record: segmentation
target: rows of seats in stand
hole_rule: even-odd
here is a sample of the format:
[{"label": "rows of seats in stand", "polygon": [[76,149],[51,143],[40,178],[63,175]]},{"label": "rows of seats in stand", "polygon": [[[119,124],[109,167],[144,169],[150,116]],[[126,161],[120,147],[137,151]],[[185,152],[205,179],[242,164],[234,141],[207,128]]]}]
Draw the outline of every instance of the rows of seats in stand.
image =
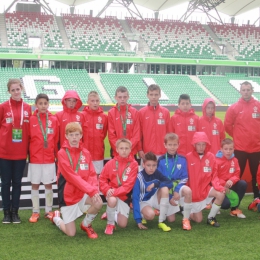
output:
[{"label": "rows of seats in stand", "polygon": [[43,38],[43,47],[49,48],[60,48],[64,47],[59,29],[55,19],[53,15],[43,14],[45,13],[23,12],[17,12],[10,13],[5,13],[6,28],[7,30],[8,46],[23,47],[28,48],[28,34],[37,35]]},{"label": "rows of seats in stand", "polygon": [[183,58],[206,59],[229,59],[224,55],[217,55],[213,49],[210,44],[212,40],[208,33],[204,28],[199,22],[192,22],[186,23],[176,20],[169,20],[167,19],[163,21],[148,18],[144,20],[139,20],[131,17],[131,18],[126,17],[126,20],[134,33],[138,33],[146,42],[150,48],[151,52],[147,53],[149,55],[153,53],[162,57],[173,58]]},{"label": "rows of seats in stand", "polygon": [[230,24],[228,23],[223,25],[211,22],[209,24],[210,27],[222,41],[228,42],[237,50],[240,56],[236,56],[236,60],[260,60],[260,28],[253,25],[243,24],[245,25],[240,26],[237,24]]},{"label": "rows of seats in stand", "polygon": [[88,15],[66,14],[62,14],[63,21],[64,25],[71,47],[71,48],[80,50],[81,51],[100,53],[110,53],[116,55],[124,54],[122,55],[129,53],[124,50],[124,48],[120,39],[125,38],[124,31],[119,21],[116,17],[110,16],[106,16],[105,18],[93,17]]},{"label": "rows of seats in stand", "polygon": [[236,102],[240,97],[238,90],[237,90],[230,84],[229,80],[233,79],[241,79],[241,75],[237,74],[237,76],[235,74],[228,76],[229,75],[221,76],[212,75],[204,76],[199,76],[200,79],[203,85],[215,96],[224,104],[232,104]]},{"label": "rows of seats in stand", "polygon": [[[52,69],[25,69],[17,68],[19,69],[11,68],[0,68],[0,75],[1,79],[0,86],[0,103],[9,98],[9,96],[6,90],[6,84],[10,78],[22,78],[25,76],[55,76],[60,79],[60,83],[51,83],[46,80],[35,80],[34,83],[36,87],[38,93],[53,94],[53,91],[43,90],[43,85],[63,85],[64,91],[71,90],[76,90],[84,103],[86,103],[88,93],[93,90],[98,92],[100,96],[101,103],[105,103],[104,99],[101,94],[99,90],[95,84],[94,80],[89,77],[88,73],[84,70]],[[50,100],[50,104],[61,104],[61,100],[59,98],[54,100]],[[25,93],[24,99],[29,103],[34,103],[34,100],[27,98]]]},{"label": "rows of seats in stand", "polygon": [[105,88],[112,100],[116,102],[113,98],[117,87],[121,86],[124,81],[124,85],[129,91],[130,96],[129,103],[136,104],[145,104],[148,102],[147,95],[147,87],[145,83],[144,84],[144,79],[152,79],[160,86],[162,90],[168,98],[168,100],[161,100],[160,103],[163,104],[178,104],[178,99],[181,94],[186,93],[190,95],[192,100],[192,104],[201,104],[206,97],[208,97],[207,93],[202,89],[193,81],[188,76],[184,75],[172,75],[138,74],[125,74],[101,73],[101,82]]}]

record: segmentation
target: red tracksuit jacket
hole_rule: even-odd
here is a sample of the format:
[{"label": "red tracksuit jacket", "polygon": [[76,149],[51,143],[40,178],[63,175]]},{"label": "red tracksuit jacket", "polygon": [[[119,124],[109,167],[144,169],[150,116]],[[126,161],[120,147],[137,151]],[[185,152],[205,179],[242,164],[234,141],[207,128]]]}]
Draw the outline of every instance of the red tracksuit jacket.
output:
[{"label": "red tracksuit jacket", "polygon": [[191,188],[192,192],[192,202],[198,202],[202,201],[207,198],[207,197],[212,185],[214,189],[221,192],[226,189],[220,185],[218,177],[216,160],[214,155],[208,151],[210,147],[209,141],[207,135],[203,132],[196,132],[193,137],[192,143],[193,147],[197,142],[204,142],[207,144],[202,159],[196,151],[195,146],[193,151],[187,154],[186,159],[187,157],[188,173],[188,181],[187,185]]},{"label": "red tracksuit jacket", "polygon": [[252,98],[248,102],[240,98],[238,102],[234,104],[229,107],[226,113],[224,124],[225,129],[228,134],[233,137],[235,150],[244,151],[249,153],[258,152],[260,151],[260,102]]},{"label": "red tracksuit jacket", "polygon": [[204,100],[203,107],[203,114],[204,115],[199,118],[199,124],[198,131],[205,132],[207,135],[209,139],[211,146],[210,150],[209,151],[213,153],[215,155],[220,149],[222,140],[225,139],[225,133],[224,126],[222,122],[219,118],[215,117],[215,113],[210,119],[206,114],[206,107],[209,102],[212,102],[215,106],[215,101],[211,98],[207,98]]},{"label": "red tracksuit jacket", "polygon": [[[65,139],[65,128],[68,123],[73,122],[77,122],[83,125],[83,116],[81,112],[78,112],[78,109],[82,106],[82,102],[77,92],[73,90],[68,90],[70,91],[67,91],[62,99],[63,111],[56,113],[56,116],[58,120],[59,124],[59,143],[61,148]],[[69,98],[73,98],[77,99],[77,102],[74,108],[75,109],[68,109],[64,101]]]},{"label": "red tracksuit jacket", "polygon": [[233,185],[237,183],[240,179],[240,168],[238,162],[238,160],[233,156],[232,158],[228,159],[220,152],[219,152],[216,157],[217,169],[219,181],[220,185],[221,185],[224,187],[227,181],[230,180],[233,182]]},{"label": "red tracksuit jacket", "polygon": [[[87,149],[83,148],[83,144],[81,142],[78,148],[70,147],[69,142],[68,144],[67,139],[63,144],[62,148],[58,151],[58,173],[57,177],[58,191],[59,207],[73,205],[79,202],[83,197],[85,193],[91,197],[98,193],[98,182],[96,173],[93,165],[91,156]],[[79,169],[77,173],[75,172],[78,161],[80,154],[82,152]],[[66,148],[68,149],[73,163],[73,167],[71,166],[69,158],[66,152]]]},{"label": "red tracksuit jacket", "polygon": [[[26,159],[28,154],[29,142],[29,119],[31,115],[31,107],[26,103],[21,100],[21,101],[16,101],[11,98],[9,102],[9,100],[1,104],[0,105],[0,137],[1,135],[0,142],[0,158],[4,159],[13,160],[19,160]],[[10,107],[10,103],[13,112],[14,122],[14,128],[20,128],[21,118],[21,114],[22,102],[23,102],[23,110],[22,135],[22,142],[12,142],[12,130],[13,126],[12,121],[12,115]]]},{"label": "red tracksuit jacket", "polygon": [[[116,148],[116,141],[121,138],[124,137],[123,134],[123,128],[121,118],[125,119],[126,111],[126,106],[120,106],[120,113],[116,103],[116,106],[110,109],[108,113],[108,138],[114,155],[117,155]],[[137,147],[140,140],[140,125],[139,120],[138,111],[129,104],[127,104],[128,108],[128,113],[126,119],[126,138],[129,139],[132,143],[132,153],[133,155],[137,153],[138,151]]]},{"label": "red tracksuit jacket", "polygon": [[[30,154],[30,163],[39,164],[47,164],[54,163],[58,148],[57,149],[58,139],[58,123],[57,118],[48,111],[48,133],[47,137],[48,143],[48,147],[44,149],[44,139],[37,117],[38,111],[37,109],[30,118],[30,144],[29,148]],[[40,114],[40,117],[43,127],[45,133],[46,127],[46,114]]]},{"label": "red tracksuit jacket", "polygon": [[[114,192],[113,196],[117,197],[123,201],[127,200],[129,192],[133,189],[134,184],[137,177],[138,167],[138,163],[134,159],[132,155],[127,158],[123,158],[118,155],[106,163],[100,175],[99,180],[99,187],[101,192],[106,196],[109,189],[113,188]],[[118,180],[118,176],[122,185],[118,184]],[[116,160],[118,163],[118,170],[116,164]],[[124,176],[123,176],[124,170],[125,172]]]},{"label": "red tracksuit jacket", "polygon": [[171,117],[170,122],[170,132],[176,133],[179,137],[179,142],[178,153],[184,155],[185,155],[193,150],[193,148],[191,144],[193,136],[196,131],[198,131],[198,125],[199,117],[195,114],[193,108],[192,110],[191,108],[189,112],[183,112],[179,109],[175,110],[175,114]]},{"label": "red tracksuit jacket", "polygon": [[138,151],[142,150],[145,154],[150,151],[157,155],[161,155],[166,153],[166,150],[164,146],[164,139],[165,135],[169,132],[170,114],[168,110],[158,104],[156,107],[150,106],[148,103],[148,105],[139,110],[139,115],[141,130],[141,140],[139,144],[139,148]]},{"label": "red tracksuit jacket", "polygon": [[91,110],[88,106],[86,107],[85,107],[82,113],[84,118],[83,131],[83,137],[84,147],[86,147],[90,153],[92,158],[92,160],[96,161],[97,160],[103,160],[104,158],[104,152],[105,148],[104,144],[104,140],[107,134],[108,122],[107,115],[103,113],[103,111],[101,107],[98,108],[98,110]]}]

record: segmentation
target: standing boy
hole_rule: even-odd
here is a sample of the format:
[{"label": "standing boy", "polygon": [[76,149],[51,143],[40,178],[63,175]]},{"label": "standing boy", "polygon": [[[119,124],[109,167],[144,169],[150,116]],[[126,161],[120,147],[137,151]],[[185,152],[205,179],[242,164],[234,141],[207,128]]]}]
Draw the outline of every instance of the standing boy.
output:
[{"label": "standing boy", "polygon": [[173,186],[172,180],[170,180],[157,170],[157,157],[151,151],[145,154],[143,162],[143,170],[139,172],[135,184],[133,191],[133,208],[134,218],[140,230],[141,229],[147,229],[147,227],[142,224],[142,216],[147,220],[153,220],[155,216],[154,208],[160,211],[158,227],[164,231],[170,231],[171,229],[164,221],[166,220],[166,216],[168,221],[173,222],[175,219],[175,213],[179,211],[179,205],[172,206],[169,202],[169,191]]},{"label": "standing boy", "polygon": [[184,155],[192,151],[193,148],[191,144],[193,136],[196,131],[198,131],[198,127],[199,117],[195,114],[194,109],[191,108],[191,103],[190,96],[186,94],[182,94],[179,98],[178,103],[178,108],[175,112],[175,114],[171,117],[170,124],[170,132],[176,133],[179,137],[179,142],[178,153]]},{"label": "standing boy", "polygon": [[151,151],[158,157],[162,155],[166,152],[163,142],[165,134],[169,132],[170,113],[167,109],[159,105],[159,100],[161,96],[161,88],[157,85],[153,84],[148,87],[147,93],[147,97],[149,100],[148,105],[139,110],[139,114],[141,131],[141,139],[139,145],[139,150],[138,148],[140,158],[144,159],[144,154]]},{"label": "standing boy", "polygon": [[183,216],[182,225],[184,230],[191,230],[190,220],[189,219],[192,207],[192,193],[190,188],[186,184],[188,180],[187,162],[185,157],[177,153],[179,145],[179,139],[177,134],[171,133],[165,134],[164,143],[165,147],[167,151],[165,155],[161,156],[158,161],[158,170],[173,183],[173,187],[170,192],[172,197],[170,201],[172,205],[179,205],[179,200],[183,207]]},{"label": "standing boy", "polygon": [[118,139],[122,138],[126,138],[130,140],[132,144],[132,150],[131,152],[134,156],[137,152],[137,146],[140,140],[140,126],[139,122],[138,111],[129,104],[127,102],[129,98],[129,93],[126,87],[121,86],[116,89],[115,98],[117,102],[116,106],[111,108],[108,113],[108,137],[114,156],[117,155],[116,143]]},{"label": "standing boy", "polygon": [[98,93],[95,91],[91,91],[88,95],[88,101],[87,99],[88,106],[85,107],[82,113],[84,117],[83,132],[83,137],[84,145],[90,153],[92,158],[93,163],[97,174],[99,175],[103,169],[104,163],[104,153],[105,151],[104,140],[107,134],[107,130],[108,124],[107,116],[99,105],[100,105],[100,99]]},{"label": "standing boy", "polygon": [[208,224],[214,227],[218,227],[220,226],[215,217],[220,208],[225,196],[225,188],[219,184],[219,180],[217,176],[217,166],[214,155],[208,151],[210,148],[210,144],[207,135],[203,132],[196,132],[193,137],[192,143],[193,147],[193,151],[187,154],[188,171],[189,177],[188,184],[192,191],[192,211],[190,216],[192,220],[196,222],[200,222],[203,220],[202,211],[206,206],[215,196],[215,200],[213,204],[207,219],[207,224]]},{"label": "standing boy", "polygon": [[[221,141],[221,150],[216,154],[216,160],[218,168],[217,169],[219,181],[220,185],[224,187],[226,191],[226,195],[224,200],[221,206],[222,209],[231,209],[230,214],[231,216],[235,216],[239,218],[247,218],[238,207],[246,192],[247,184],[244,180],[240,180],[240,168],[237,160],[234,156],[234,144],[232,140],[228,138]],[[236,205],[232,205],[227,195],[230,194],[230,191],[234,191],[238,196],[238,201]]]},{"label": "standing boy", "polygon": [[100,175],[99,182],[99,187],[101,192],[106,196],[107,204],[106,215],[107,213],[107,225],[105,230],[105,234],[112,235],[115,228],[115,220],[119,226],[123,228],[127,225],[130,208],[129,206],[131,194],[137,175],[138,165],[137,163],[131,154],[131,143],[128,139],[122,138],[116,141],[116,149],[117,155],[105,165]]},{"label": "standing boy", "polygon": [[205,132],[207,135],[211,144],[210,153],[211,151],[214,155],[215,154],[219,151],[221,146],[221,142],[225,137],[225,133],[224,126],[221,120],[215,116],[215,107],[216,109],[215,101],[211,98],[207,98],[204,100],[203,107],[203,114],[199,119],[199,124],[198,131]]},{"label": "standing boy", "polygon": [[80,224],[80,228],[87,233],[88,237],[95,240],[98,236],[92,227],[91,223],[95,218],[102,206],[102,200],[99,194],[97,178],[94,167],[91,161],[91,154],[85,149],[80,141],[82,137],[82,129],[80,125],[74,122],[67,124],[65,132],[67,140],[64,142],[62,147],[58,153],[58,192],[59,206],[60,206],[63,219],[61,219],[59,211],[55,211],[55,214],[52,220],[60,230],[69,236],[74,236],[76,232],[75,220],[86,212],[86,216]]},{"label": "standing boy", "polygon": [[49,97],[45,94],[38,94],[36,98],[35,103],[37,109],[30,118],[30,145],[29,143],[30,161],[28,171],[28,181],[31,181],[32,186],[31,195],[33,210],[32,215],[29,220],[32,223],[37,222],[40,216],[39,197],[39,187],[41,182],[45,185],[45,218],[49,218],[52,217],[53,194],[52,187],[52,183],[56,181],[55,159],[57,154],[58,132],[58,125],[57,118],[48,111],[49,103]]},{"label": "standing boy", "polygon": [[68,123],[73,122],[77,122],[81,124],[82,126],[83,120],[83,115],[77,110],[82,106],[82,102],[77,92],[73,90],[68,90],[62,99],[63,111],[56,113],[56,116],[58,120],[59,124],[59,147],[62,147],[63,143],[65,139],[65,128]]}]

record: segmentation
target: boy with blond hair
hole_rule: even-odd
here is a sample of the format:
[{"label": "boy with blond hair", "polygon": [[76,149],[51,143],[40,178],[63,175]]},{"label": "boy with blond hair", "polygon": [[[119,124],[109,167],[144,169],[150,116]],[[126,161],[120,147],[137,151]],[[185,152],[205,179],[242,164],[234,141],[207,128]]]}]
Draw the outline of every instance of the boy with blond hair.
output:
[{"label": "boy with blond hair", "polygon": [[131,147],[132,145],[129,139],[122,138],[116,141],[116,149],[117,155],[106,164],[103,169],[100,175],[99,180],[99,187],[101,192],[105,195],[107,202],[106,214],[107,216],[107,225],[105,230],[105,234],[112,235],[115,228],[115,221],[119,226],[123,228],[127,226],[128,219],[130,208],[129,206],[131,198],[131,191],[133,188],[137,175],[138,165],[131,153]]},{"label": "boy with blond hair", "polygon": [[80,141],[82,137],[82,127],[77,123],[73,122],[66,125],[65,134],[66,139],[64,142],[62,147],[58,153],[58,198],[63,220],[60,217],[60,212],[56,210],[52,219],[53,223],[68,236],[74,236],[76,232],[75,220],[80,217],[85,212],[86,216],[80,224],[80,228],[87,233],[88,237],[95,240],[98,236],[92,227],[92,223],[102,206],[102,200],[99,194],[97,178],[90,154],[87,149],[85,149]]},{"label": "boy with blond hair", "polygon": [[84,122],[82,127],[83,129],[83,139],[84,145],[91,155],[94,166],[97,174],[99,175],[103,169],[104,163],[104,155],[105,149],[104,140],[107,134],[108,122],[107,115],[103,111],[103,110],[100,106],[100,99],[98,93],[95,91],[91,91],[88,95],[88,101],[87,99],[88,106],[85,107],[82,113],[84,118]]},{"label": "boy with blond hair", "polygon": [[171,133],[165,134],[164,143],[165,147],[167,151],[165,155],[161,156],[158,161],[158,170],[173,183],[173,187],[170,191],[170,196],[171,198],[170,203],[176,206],[180,203],[183,207],[183,215],[182,226],[183,230],[191,230],[190,220],[189,219],[192,207],[192,192],[190,188],[186,185],[188,180],[187,162],[185,157],[178,154],[179,138],[177,134]]}]

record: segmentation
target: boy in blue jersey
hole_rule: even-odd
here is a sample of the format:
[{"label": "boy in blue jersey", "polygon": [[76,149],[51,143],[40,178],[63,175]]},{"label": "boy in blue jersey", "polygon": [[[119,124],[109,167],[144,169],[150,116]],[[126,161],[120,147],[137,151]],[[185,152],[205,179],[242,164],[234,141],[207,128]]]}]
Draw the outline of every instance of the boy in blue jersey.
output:
[{"label": "boy in blue jersey", "polygon": [[187,162],[185,157],[176,153],[179,146],[179,138],[177,134],[171,133],[166,134],[164,139],[164,143],[167,153],[159,158],[158,163],[158,167],[157,169],[173,183],[173,187],[170,191],[170,204],[176,206],[180,203],[183,208],[183,217],[182,224],[184,230],[191,230],[190,220],[189,219],[192,207],[192,192],[190,188],[186,184],[188,180]]},{"label": "boy in blue jersey", "polygon": [[157,170],[157,159],[156,155],[151,152],[145,153],[143,164],[144,169],[138,173],[137,178],[133,190],[132,198],[134,218],[140,230],[141,229],[147,229],[147,227],[142,224],[142,216],[147,220],[153,220],[155,216],[154,208],[160,210],[159,220],[158,227],[164,231],[169,231],[172,229],[164,223],[166,217],[169,222],[175,221],[175,213],[179,211],[179,206],[174,206],[170,205],[169,200],[169,191],[173,186],[172,180],[170,180]]}]

